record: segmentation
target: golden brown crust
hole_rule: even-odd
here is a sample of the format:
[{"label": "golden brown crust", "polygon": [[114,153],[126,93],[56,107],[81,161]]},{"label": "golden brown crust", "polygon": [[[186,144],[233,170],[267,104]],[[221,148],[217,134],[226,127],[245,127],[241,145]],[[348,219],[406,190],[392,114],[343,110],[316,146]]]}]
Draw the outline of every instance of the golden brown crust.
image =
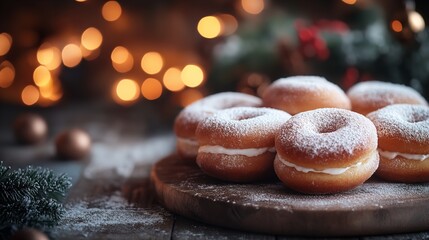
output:
[{"label": "golden brown crust", "polygon": [[313,194],[327,194],[350,190],[360,185],[372,176],[378,166],[379,160],[377,151],[375,151],[370,154],[357,159],[358,162],[362,162],[362,164],[358,166],[352,167],[345,172],[339,175],[332,175],[324,173],[309,172],[307,173],[299,171],[292,167],[287,166],[276,157],[274,164],[275,171],[280,180],[288,187],[299,192]]},{"label": "golden brown crust", "polygon": [[410,104],[427,105],[426,100],[416,91],[408,86],[397,84],[385,82],[377,81],[368,81],[364,82],[360,82],[352,87],[347,91],[347,95],[351,102],[352,110],[361,114],[366,115],[371,112],[375,111],[389,105],[396,104]]},{"label": "golden brown crust", "polygon": [[[297,77],[292,77],[284,79],[280,79],[272,84],[265,90],[262,98],[265,106],[283,110],[293,115],[302,112],[319,108],[334,108],[351,109],[351,104],[344,92],[335,85],[322,78],[310,76],[299,76]],[[305,84],[307,79],[311,79],[311,83]],[[303,86],[295,84],[301,82],[302,82]],[[282,84],[276,84],[277,81],[284,83]],[[318,87],[311,87],[314,83]],[[313,83],[313,79],[318,80]]]},{"label": "golden brown crust", "polygon": [[376,173],[377,176],[386,180],[396,182],[412,183],[423,182],[429,182],[429,159],[422,161],[414,160],[410,160],[400,156],[390,159],[380,156],[380,165]]},{"label": "golden brown crust", "polygon": [[251,182],[266,179],[274,175],[273,164],[275,153],[267,152],[257,156],[251,157],[240,155],[231,155],[221,154],[203,153],[199,152],[197,158],[197,163],[203,172],[211,176],[222,180],[236,182]]},{"label": "golden brown crust", "polygon": [[[382,108],[389,105],[392,105],[385,102],[373,102],[363,101],[364,97],[360,98],[350,98],[352,105],[352,110],[363,115],[366,115],[372,112]],[[397,96],[395,100],[395,103],[408,104],[423,104],[417,99],[416,99],[409,97],[405,97]]]},{"label": "golden brown crust", "polygon": [[374,124],[377,130],[379,148],[385,151],[413,154],[427,154],[429,151],[429,107],[420,105],[398,104],[394,104],[383,108],[366,115]]}]

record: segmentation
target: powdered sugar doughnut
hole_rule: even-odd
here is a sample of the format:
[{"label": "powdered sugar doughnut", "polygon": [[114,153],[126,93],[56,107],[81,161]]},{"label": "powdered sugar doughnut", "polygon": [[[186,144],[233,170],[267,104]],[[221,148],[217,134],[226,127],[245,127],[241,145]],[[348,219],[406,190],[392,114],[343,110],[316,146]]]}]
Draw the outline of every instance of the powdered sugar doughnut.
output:
[{"label": "powdered sugar doughnut", "polygon": [[336,85],[328,81],[324,78],[316,76],[293,76],[295,77],[282,78],[272,83],[264,92],[262,98],[265,106],[271,107],[283,110],[293,115],[300,112],[321,108],[334,108],[351,109],[350,101],[342,90]]},{"label": "powdered sugar doughnut", "polygon": [[386,106],[393,104],[410,104],[427,105],[426,101],[418,92],[411,88],[404,85],[397,84],[385,82],[375,81],[368,81],[359,83],[350,88],[347,93],[352,105],[352,110],[365,115],[371,112]]},{"label": "powdered sugar doughnut", "polygon": [[258,107],[262,105],[261,99],[247,94],[232,92],[222,92],[224,93],[213,94],[195,102],[182,110],[176,118],[174,125],[174,131],[177,137],[177,149],[180,156],[194,161],[198,150],[198,144],[195,135],[196,128],[200,122],[217,111],[233,107],[246,106]]},{"label": "powdered sugar doughnut", "polygon": [[402,182],[425,182],[429,181],[429,107],[419,105],[397,104],[385,107],[369,114],[368,118],[373,121],[377,129],[379,146],[378,147],[380,158],[380,165],[377,171],[377,175],[387,180]]},{"label": "powdered sugar doughnut", "polygon": [[293,116],[287,123],[283,125],[276,139],[275,143],[277,154],[274,164],[276,174],[285,185],[297,191],[305,193],[316,193],[320,194],[340,192],[354,188],[366,181],[377,169],[379,161],[377,150],[377,136],[375,127],[370,120],[359,114],[343,109],[325,108],[304,112]]},{"label": "powdered sugar doughnut", "polygon": [[200,145],[197,157],[197,163],[204,172],[214,177],[224,180],[238,182],[247,182],[261,179],[274,174],[273,167],[273,162],[275,155],[274,143],[275,135],[278,131],[281,125],[285,123],[290,117],[288,113],[279,110],[266,108],[238,107],[220,111],[209,117],[199,124],[196,133],[199,145]]}]

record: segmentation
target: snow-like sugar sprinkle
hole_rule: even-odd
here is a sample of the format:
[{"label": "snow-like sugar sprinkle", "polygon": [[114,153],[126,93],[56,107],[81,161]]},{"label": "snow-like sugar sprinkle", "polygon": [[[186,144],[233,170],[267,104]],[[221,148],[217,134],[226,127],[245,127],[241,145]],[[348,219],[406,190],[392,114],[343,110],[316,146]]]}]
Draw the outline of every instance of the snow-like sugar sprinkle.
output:
[{"label": "snow-like sugar sprinkle", "polygon": [[[286,210],[291,212],[302,209],[306,211],[335,209],[336,210],[356,211],[370,207],[379,208],[387,207],[388,204],[401,204],[420,197],[428,197],[429,188],[429,184],[417,184],[387,183],[375,179],[371,179],[359,187],[349,191],[328,195],[309,195],[298,193],[288,189],[282,183],[256,184],[229,184],[225,183],[205,184],[195,180],[191,178],[180,183],[180,188],[184,191],[199,197],[208,199],[218,202],[235,202],[241,205],[257,208],[271,208],[275,207],[281,210]],[[197,180],[202,177],[195,176]],[[380,205],[381,202],[387,206]]]},{"label": "snow-like sugar sprinkle", "polygon": [[417,91],[410,87],[403,85],[385,82],[377,81],[367,81],[365,82],[361,82],[353,86],[347,93],[348,96],[352,102],[360,101],[364,104],[377,105],[384,106],[396,103],[406,103],[412,100],[416,103],[420,104],[427,105],[426,101]]},{"label": "snow-like sugar sprinkle", "polygon": [[[214,138],[230,138],[239,139],[246,136],[258,136],[261,138],[266,138],[272,135],[279,130],[280,126],[286,122],[290,118],[289,114],[283,111],[269,108],[239,107],[236,107],[217,112],[203,121],[197,128],[197,138],[200,132],[212,134]],[[211,138],[212,137],[204,135],[203,137]],[[242,148],[250,148],[248,146]],[[255,142],[259,141],[256,138]]]},{"label": "snow-like sugar sprinkle", "polygon": [[373,121],[377,129],[379,138],[387,138],[395,136],[398,137],[403,138],[406,143],[410,140],[429,143],[429,107],[421,105],[399,104],[395,104],[383,108],[369,114],[368,118]]},{"label": "snow-like sugar sprinkle", "polygon": [[275,81],[271,84],[270,88],[288,88],[296,90],[304,90],[309,91],[316,92],[327,89],[337,91],[344,95],[344,92],[336,85],[330,82],[323,77],[315,76],[291,76],[293,77],[281,78]]},{"label": "snow-like sugar sprinkle", "polygon": [[208,96],[193,103],[181,111],[181,112],[177,117],[185,124],[192,122],[193,123],[198,123],[207,117],[220,110],[235,107],[243,106],[258,107],[262,105],[262,101],[260,98],[250,95],[242,93],[232,92],[223,92]]},{"label": "snow-like sugar sprinkle", "polygon": [[301,154],[307,158],[311,159],[315,157],[322,157],[326,155],[335,155],[340,154],[346,156],[352,156],[356,150],[371,148],[375,150],[377,146],[377,140],[376,129],[370,120],[359,114],[347,110],[331,108],[325,108],[304,112],[293,116],[283,127],[277,139],[276,146],[286,150],[291,149],[298,150]]},{"label": "snow-like sugar sprinkle", "polygon": [[108,229],[124,229],[124,225],[128,230],[132,226],[150,226],[165,221],[169,217],[167,213],[164,216],[158,209],[144,208],[138,208],[127,202],[127,200],[122,197],[120,192],[114,192],[111,196],[107,196],[97,199],[85,199],[65,205],[66,210],[64,215],[60,222],[58,227],[54,229],[53,233],[54,235],[65,232],[73,232],[80,233],[84,235],[97,229],[101,231]]}]

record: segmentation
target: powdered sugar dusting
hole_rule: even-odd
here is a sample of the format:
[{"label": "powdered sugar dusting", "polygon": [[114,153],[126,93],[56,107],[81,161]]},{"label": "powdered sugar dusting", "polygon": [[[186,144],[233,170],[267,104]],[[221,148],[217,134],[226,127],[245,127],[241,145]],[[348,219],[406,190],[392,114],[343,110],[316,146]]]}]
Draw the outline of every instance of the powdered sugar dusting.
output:
[{"label": "powdered sugar dusting", "polygon": [[303,160],[310,160],[315,157],[322,157],[328,155],[333,155],[352,156],[358,150],[370,148],[375,150],[377,146],[377,137],[376,130],[372,122],[362,115],[347,110],[331,108],[325,108],[304,112],[293,116],[282,128],[276,140],[276,148],[284,148],[286,152],[290,150],[299,151],[304,158]]},{"label": "powdered sugar dusting", "polygon": [[271,84],[270,88],[289,88],[291,89],[311,91],[317,93],[323,90],[327,89],[337,91],[344,95],[344,92],[336,85],[328,81],[324,77],[314,76],[291,76],[293,77],[281,78],[275,81]]},{"label": "powdered sugar dusting", "polygon": [[248,106],[257,107],[262,105],[262,100],[254,96],[242,93],[232,92],[223,92],[221,93],[213,94],[195,102],[184,109],[180,112],[176,120],[176,124],[181,123],[189,125],[191,123],[195,123],[197,124],[207,117],[220,110],[229,108],[233,107],[244,106]]},{"label": "powdered sugar dusting", "polygon": [[429,107],[420,105],[399,104],[395,104],[383,108],[369,114],[368,118],[372,120],[376,127],[380,138],[387,138],[396,136],[396,138],[403,138],[405,143],[412,140],[425,143],[429,143]]},{"label": "powdered sugar dusting", "polygon": [[416,91],[410,87],[403,85],[385,82],[377,81],[367,81],[356,84],[346,93],[352,102],[358,101],[362,102],[363,105],[367,104],[381,106],[385,106],[397,103],[408,103],[411,99],[417,104],[427,105],[426,100]]},{"label": "powdered sugar dusting", "polygon": [[[251,136],[256,136],[260,139],[255,139],[254,146],[242,146],[236,148],[263,147],[274,147],[272,146],[259,146],[257,142],[261,139],[272,138],[272,143],[274,140],[273,135],[279,130],[280,126],[286,122],[290,118],[289,114],[283,111],[269,108],[237,107],[220,111],[201,122],[197,129],[197,137],[200,136],[215,140],[216,139],[225,139],[229,138],[238,139],[235,144],[240,145],[240,138],[243,138]],[[211,145],[217,145],[216,143]]]},{"label": "powdered sugar dusting", "polygon": [[274,208],[291,212],[300,210],[311,211],[339,210],[348,211],[357,211],[361,209],[368,209],[368,207],[379,208],[405,203],[417,198],[429,198],[429,184],[412,184],[390,183],[382,182],[376,179],[372,179],[355,189],[345,192],[328,195],[307,195],[295,192],[284,187],[281,183],[251,184],[231,184],[222,182],[210,183],[201,183],[197,176],[197,180],[192,178],[179,183],[179,189],[195,196],[208,199],[213,201],[224,202],[257,208]]},{"label": "powdered sugar dusting", "polygon": [[97,231],[106,231],[119,233],[124,231],[129,232],[131,227],[137,227],[137,229],[141,229],[142,227],[149,226],[165,221],[171,216],[166,212],[160,211],[160,209],[140,208],[135,207],[122,197],[120,192],[114,192],[111,196],[107,196],[97,199],[86,199],[67,204],[65,213],[57,228],[55,228],[53,234],[59,233],[63,234],[69,232],[85,234]]},{"label": "powdered sugar dusting", "polygon": [[144,172],[136,173],[134,170],[137,166],[150,165],[156,161],[170,154],[175,144],[173,135],[162,135],[151,138],[150,140],[146,139],[143,141],[124,142],[112,144],[103,144],[97,143],[93,144],[92,148],[90,161],[83,171],[83,176],[89,179],[112,178],[116,176],[125,177],[129,177],[134,174],[149,174]]}]

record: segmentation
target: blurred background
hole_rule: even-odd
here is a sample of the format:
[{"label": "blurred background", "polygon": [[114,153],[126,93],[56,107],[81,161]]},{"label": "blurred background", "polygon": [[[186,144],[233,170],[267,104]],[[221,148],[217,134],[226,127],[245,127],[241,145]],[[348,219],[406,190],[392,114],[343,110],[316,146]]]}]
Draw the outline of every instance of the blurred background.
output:
[{"label": "blurred background", "polygon": [[196,0],[122,1],[83,0],[47,1],[0,1],[0,104],[4,118],[11,109],[54,112],[75,105],[74,112],[85,111],[92,112],[102,107],[110,109],[108,114],[127,113],[144,109],[143,114],[148,120],[169,128],[177,112],[186,105],[209,94],[222,91],[237,91],[260,95],[269,83],[281,77],[303,74],[321,75],[346,90],[358,81],[377,80],[399,83],[411,86],[428,98],[429,94],[429,34],[425,24],[429,21],[428,1],[394,0],[329,0],[325,1],[273,0],[222,0],[200,1]]}]

